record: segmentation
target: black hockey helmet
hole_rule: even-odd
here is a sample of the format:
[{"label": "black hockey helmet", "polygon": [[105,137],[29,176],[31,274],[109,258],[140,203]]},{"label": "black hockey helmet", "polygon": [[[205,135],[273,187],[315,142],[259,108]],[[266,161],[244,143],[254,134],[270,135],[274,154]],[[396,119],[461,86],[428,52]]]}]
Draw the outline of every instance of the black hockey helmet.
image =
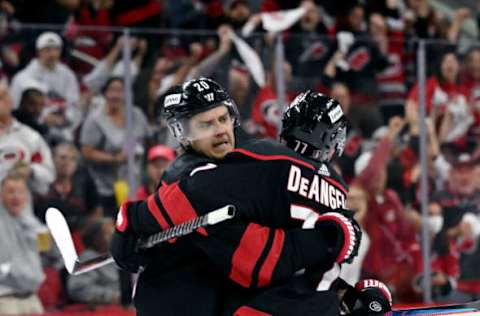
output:
[{"label": "black hockey helmet", "polygon": [[326,162],[340,156],[343,152],[346,139],[346,119],[339,103],[335,100],[325,95],[310,91],[310,90],[297,96],[284,112],[282,120],[282,128],[280,137],[289,147],[302,155],[322,162]]},{"label": "black hockey helmet", "polygon": [[235,126],[239,126],[239,116],[237,106],[223,87],[212,79],[202,77],[200,78],[191,80],[179,85],[173,87],[166,93],[163,103],[163,115],[167,121],[171,132],[178,140],[184,143],[188,138],[188,120],[195,115],[209,110],[222,105],[226,106],[229,112]]}]

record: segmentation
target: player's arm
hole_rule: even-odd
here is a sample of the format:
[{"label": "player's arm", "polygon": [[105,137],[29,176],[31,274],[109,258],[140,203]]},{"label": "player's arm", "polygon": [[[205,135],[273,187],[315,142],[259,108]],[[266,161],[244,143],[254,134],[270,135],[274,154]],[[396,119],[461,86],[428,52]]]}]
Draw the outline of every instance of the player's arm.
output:
[{"label": "player's arm", "polygon": [[[309,230],[296,229],[292,230],[274,229],[238,219],[233,222],[216,225],[203,232],[203,235],[193,236],[196,243],[224,273],[234,281],[245,287],[261,287],[289,277],[298,270],[313,265],[324,264],[328,265],[336,261],[343,261],[352,254],[344,251],[345,245],[354,242],[355,237],[347,236],[349,232],[348,228],[342,227],[327,219],[324,224],[319,219],[319,226],[323,226],[327,223],[333,224],[321,228]],[[178,224],[196,214],[190,202],[177,183],[169,186],[162,186],[157,193],[149,197],[146,202],[138,202],[128,203],[122,206],[119,212],[119,217],[125,220],[121,223],[117,220],[117,231],[113,239],[111,250],[113,256],[119,265],[130,271],[138,269],[138,265],[132,255],[136,239],[136,235],[140,233],[153,233],[174,223]],[[140,257],[140,261],[145,262],[144,257]],[[171,216],[175,219],[173,223]]]},{"label": "player's arm", "polygon": [[264,287],[287,280],[298,270],[312,266],[329,268],[335,261],[339,263],[349,261],[356,255],[360,238],[359,233],[352,225],[349,219],[340,214],[335,215],[320,216],[316,227],[312,229],[287,229],[271,228],[238,220],[223,223],[209,228],[207,237],[198,235],[191,237],[194,242],[226,276],[243,287],[250,288]]}]

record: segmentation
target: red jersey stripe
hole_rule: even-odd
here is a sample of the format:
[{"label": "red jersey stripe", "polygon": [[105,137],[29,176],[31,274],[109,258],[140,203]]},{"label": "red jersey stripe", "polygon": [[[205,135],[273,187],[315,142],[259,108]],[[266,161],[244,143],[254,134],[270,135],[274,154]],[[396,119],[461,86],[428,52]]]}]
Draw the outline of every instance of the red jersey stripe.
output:
[{"label": "red jersey stripe", "polygon": [[244,149],[238,148],[233,150],[233,152],[237,152],[253,158],[259,160],[287,160],[300,165],[304,166],[313,170],[317,169],[312,165],[304,161],[285,155],[267,155],[255,153],[246,150]]},{"label": "red jersey stripe", "polygon": [[150,212],[154,217],[163,230],[165,230],[169,228],[169,226],[164,217],[161,213],[155,201],[155,197],[154,195],[150,195],[147,200],[147,205]]},{"label": "red jersey stripe", "polygon": [[273,272],[277,264],[282,252],[284,243],[285,236],[285,232],[278,228],[275,232],[272,245],[270,250],[259,272],[258,285],[260,287],[269,285],[272,277]]},{"label": "red jersey stripe", "polygon": [[247,288],[251,285],[253,271],[267,243],[269,235],[269,228],[263,227],[257,224],[251,223],[247,227],[241,238],[240,242],[233,255],[232,260],[232,268],[230,272],[230,278],[239,284]]},{"label": "red jersey stripe", "polygon": [[[159,189],[158,194],[159,192],[160,199],[164,208],[171,220],[174,225],[178,225],[191,220],[195,219],[197,217],[197,213],[186,196],[185,195],[180,188],[178,181],[170,185],[162,185]],[[199,228],[197,231],[203,235],[207,235],[205,228]]]},{"label": "red jersey stripe", "polygon": [[271,314],[263,312],[254,308],[247,306],[243,306],[241,307],[235,311],[234,316],[271,316]]}]

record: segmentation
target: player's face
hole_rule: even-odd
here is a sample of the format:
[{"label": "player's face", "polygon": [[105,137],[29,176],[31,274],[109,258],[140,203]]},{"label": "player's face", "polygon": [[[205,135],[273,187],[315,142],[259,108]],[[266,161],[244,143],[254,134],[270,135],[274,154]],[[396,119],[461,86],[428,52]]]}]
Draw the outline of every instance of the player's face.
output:
[{"label": "player's face", "polygon": [[228,110],[225,106],[220,106],[198,114],[190,118],[190,129],[191,145],[194,150],[208,157],[216,159],[221,159],[227,154],[233,150],[235,145],[233,120]]}]

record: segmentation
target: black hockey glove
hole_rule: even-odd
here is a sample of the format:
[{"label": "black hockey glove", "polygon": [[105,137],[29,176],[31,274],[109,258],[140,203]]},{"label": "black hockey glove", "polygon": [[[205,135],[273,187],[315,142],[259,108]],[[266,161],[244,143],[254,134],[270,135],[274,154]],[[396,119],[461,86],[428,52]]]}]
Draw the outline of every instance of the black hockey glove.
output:
[{"label": "black hockey glove", "polygon": [[136,251],[136,245],[139,238],[129,227],[129,219],[128,214],[129,210],[132,206],[133,202],[127,202],[122,204],[117,215],[116,226],[110,245],[110,252],[115,261],[118,266],[127,271],[133,273],[137,273],[141,267],[145,266],[149,263],[148,257]]},{"label": "black hockey glove", "polygon": [[383,315],[391,310],[392,306],[392,296],[387,286],[383,282],[373,279],[366,279],[358,282],[354,287],[347,284],[342,280],[343,284],[345,285],[346,291],[341,302],[343,313],[349,315]]},{"label": "black hockey glove", "polygon": [[359,225],[353,217],[353,212],[341,209],[323,214],[319,217],[315,226],[317,228],[321,228],[325,234],[326,238],[333,250],[333,252],[337,254],[335,262],[340,263],[348,262],[349,263],[357,256],[362,236],[362,232]]}]

